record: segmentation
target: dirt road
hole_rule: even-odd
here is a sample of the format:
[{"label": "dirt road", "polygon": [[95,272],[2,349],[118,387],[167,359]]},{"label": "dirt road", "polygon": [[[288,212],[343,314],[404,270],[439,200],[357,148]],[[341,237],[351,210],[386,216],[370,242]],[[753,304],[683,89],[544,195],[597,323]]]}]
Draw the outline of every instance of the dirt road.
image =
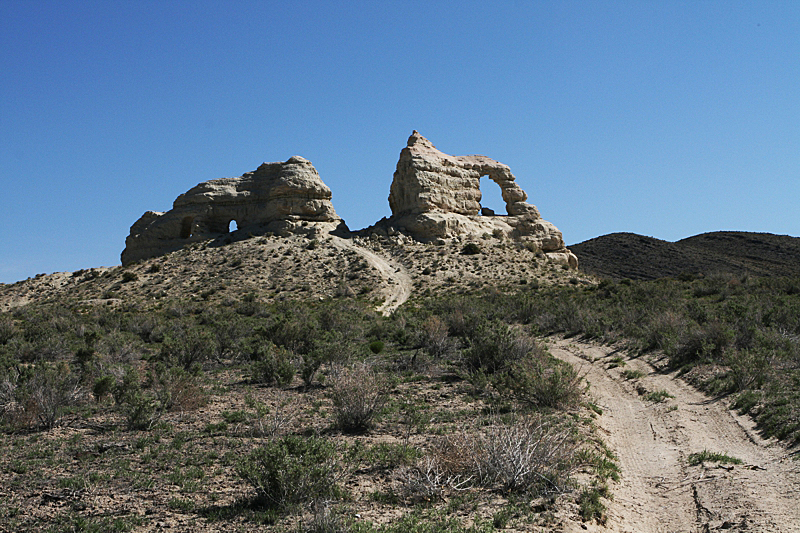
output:
[{"label": "dirt road", "polygon": [[[591,385],[590,394],[603,411],[598,421],[604,440],[618,456],[622,479],[612,487],[614,498],[609,504],[607,531],[642,533],[701,532],[800,532],[800,461],[790,457],[780,444],[760,438],[751,419],[728,410],[725,401],[707,397],[672,374],[656,370],[657,364],[631,358],[608,347],[566,340],[553,339],[550,348],[552,354],[578,367]],[[724,464],[712,462],[689,467],[688,456],[705,450],[725,454],[742,460],[743,464]],[[657,403],[646,399],[649,392],[664,391],[673,397]],[[610,369],[610,358],[622,355],[625,365]],[[642,377],[626,380],[622,373],[627,370],[642,372]]]},{"label": "dirt road", "polygon": [[332,243],[341,249],[352,250],[361,256],[368,264],[379,272],[385,284],[381,290],[385,298],[383,303],[376,309],[384,315],[388,316],[408,299],[414,286],[410,276],[401,264],[383,257],[361,246],[357,245],[350,240],[332,236]]}]

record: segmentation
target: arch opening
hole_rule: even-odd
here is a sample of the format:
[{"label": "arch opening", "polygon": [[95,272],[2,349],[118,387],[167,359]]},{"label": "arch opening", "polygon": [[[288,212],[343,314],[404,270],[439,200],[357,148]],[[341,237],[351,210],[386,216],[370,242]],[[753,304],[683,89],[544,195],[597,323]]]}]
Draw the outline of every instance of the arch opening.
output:
[{"label": "arch opening", "polygon": [[489,178],[487,174],[480,177],[480,184],[481,198],[480,202],[481,208],[481,214],[485,216],[498,215],[508,215],[507,211],[506,204],[502,197],[502,190],[499,185]]},{"label": "arch opening", "polygon": [[193,233],[193,227],[194,217],[188,216],[183,218],[181,226],[180,238],[187,239],[191,237]]},{"label": "arch opening", "polygon": [[228,229],[229,234],[238,230],[238,224],[236,220],[232,220],[229,222]]}]

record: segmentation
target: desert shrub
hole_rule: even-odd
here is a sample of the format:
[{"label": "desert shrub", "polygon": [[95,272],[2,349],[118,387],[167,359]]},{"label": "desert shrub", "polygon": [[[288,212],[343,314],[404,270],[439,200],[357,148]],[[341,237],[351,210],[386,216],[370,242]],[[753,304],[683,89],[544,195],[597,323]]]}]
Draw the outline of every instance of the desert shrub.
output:
[{"label": "desert shrub", "polygon": [[734,340],[734,334],[727,326],[719,322],[715,321],[700,327],[691,328],[679,342],[677,348],[670,354],[670,363],[675,367],[703,361],[708,362],[715,361],[720,362],[724,353]]},{"label": "desert shrub", "polygon": [[384,348],[384,343],[381,341],[378,340],[370,342],[369,346],[369,350],[374,354],[378,354],[382,352]]},{"label": "desert shrub", "polygon": [[569,364],[551,357],[543,348],[539,348],[534,356],[519,360],[505,375],[499,377],[495,384],[501,390],[510,392],[516,400],[532,406],[565,409],[573,407],[579,404],[583,396],[585,389],[582,376]]},{"label": "desert shrub", "polygon": [[730,367],[729,376],[733,387],[735,391],[743,391],[752,388],[761,388],[768,373],[770,366],[770,358],[764,357],[764,354],[749,350],[734,350],[728,351],[725,355],[725,362]]},{"label": "desert shrub", "polygon": [[228,312],[220,312],[204,317],[215,341],[214,345],[215,351],[214,356],[217,362],[227,358],[236,359],[242,356],[242,346],[244,341],[252,332],[252,326],[236,314]]},{"label": "desert shrub", "polygon": [[5,422],[13,428],[21,428],[37,426],[47,429],[57,426],[65,414],[86,400],[87,394],[81,386],[79,376],[75,375],[65,363],[56,364],[40,363],[21,372],[8,371],[0,384],[0,414]]},{"label": "desert shrub", "polygon": [[255,361],[251,364],[251,376],[253,381],[257,383],[272,384],[279,386],[284,386],[292,382],[295,372],[295,368],[291,360],[291,352],[285,348],[269,343],[259,343],[252,352],[251,358]]},{"label": "desert shrub", "polygon": [[236,464],[236,473],[255,489],[255,503],[265,507],[282,511],[287,511],[303,503],[339,497],[342,493],[337,481],[343,470],[336,458],[337,452],[334,444],[321,438],[314,437],[286,436],[271,441],[251,452]]},{"label": "desert shrub", "polygon": [[298,354],[306,353],[312,349],[318,325],[308,308],[295,303],[276,306],[277,313],[265,327],[261,327],[257,331],[263,338]]},{"label": "desert shrub", "polygon": [[122,276],[122,282],[125,283],[133,281],[137,281],[138,277],[136,273],[131,271],[125,271]]},{"label": "desert shrub", "polygon": [[13,322],[9,317],[5,316],[0,316],[0,345],[5,345],[15,336],[16,332]]},{"label": "desert shrub", "polygon": [[213,337],[207,330],[188,321],[182,321],[173,325],[163,341],[159,358],[169,366],[180,366],[187,370],[196,364],[204,364],[215,352],[215,341]]},{"label": "desert shrub", "polygon": [[608,498],[610,493],[606,485],[587,487],[581,491],[577,502],[579,506],[581,517],[583,521],[591,521],[593,520],[602,525],[606,523],[607,518],[606,511],[606,507],[600,498]]},{"label": "desert shrub", "polygon": [[420,344],[431,357],[438,358],[444,357],[452,353],[455,349],[455,344],[453,340],[449,335],[448,328],[444,321],[436,315],[427,318],[422,324],[419,331],[420,340]]},{"label": "desert shrub", "polygon": [[715,452],[711,452],[707,450],[702,450],[704,451],[690,454],[687,461],[690,466],[695,466],[700,465],[706,462],[715,462],[725,464],[742,464],[742,460],[723,453]]},{"label": "desert shrub", "polygon": [[147,373],[144,385],[150,390],[156,400],[158,409],[171,411],[172,410],[187,411],[196,409],[206,404],[207,397],[200,381],[199,367],[195,367],[191,372],[179,367],[168,367],[159,363],[152,366]]},{"label": "desert shrub", "polygon": [[577,447],[572,428],[557,425],[550,419],[539,417],[520,419],[509,425],[495,425],[481,438],[480,445],[483,455],[483,469],[481,473],[484,483],[499,483],[504,492],[546,493],[555,492],[562,492],[568,488],[567,481],[573,465],[571,460]]},{"label": "desert shrub", "polygon": [[321,331],[317,338],[314,339],[313,346],[309,352],[301,354],[300,358],[299,369],[300,376],[306,386],[310,386],[313,382],[322,364],[327,364],[331,363],[344,364],[350,359],[355,351],[351,345],[342,335],[337,332]]},{"label": "desert shrub", "polygon": [[574,458],[579,443],[573,428],[557,423],[554,419],[543,417],[515,417],[508,425],[496,419],[489,421],[489,426],[481,430],[467,430],[445,437],[433,445],[430,453],[416,466],[410,479],[415,483],[421,485],[418,490],[428,489],[440,493],[445,487],[460,488],[473,484],[497,489],[506,494],[510,492],[534,495],[566,491],[569,487],[569,478],[576,465]]},{"label": "desert shrub", "polygon": [[312,385],[319,369],[325,360],[325,356],[319,349],[312,349],[310,352],[301,356],[300,369],[300,376],[303,381],[305,386],[308,387]]},{"label": "desert shrub", "polygon": [[119,325],[119,330],[129,332],[137,336],[145,343],[156,342],[156,339],[151,337],[151,333],[155,330],[161,329],[161,318],[151,314],[139,313],[126,316]]},{"label": "desert shrub", "polygon": [[148,430],[155,424],[162,414],[161,406],[153,395],[143,390],[140,375],[134,367],[127,367],[121,380],[117,381],[113,394],[116,404],[125,418],[129,428],[136,430]]},{"label": "desert shrub", "polygon": [[664,401],[669,398],[675,398],[669,392],[663,389],[659,389],[661,390],[652,391],[644,395],[644,400],[654,403],[660,403]]},{"label": "desert shrub", "polygon": [[468,371],[472,372],[479,371],[489,374],[493,374],[509,367],[516,362],[524,358],[531,352],[538,348],[533,338],[515,333],[509,326],[501,322],[484,322],[469,334],[470,347],[464,351],[464,363]]},{"label": "desert shrub", "polygon": [[130,364],[140,359],[147,351],[141,339],[129,332],[116,330],[110,332],[102,337],[96,344],[96,351],[103,356],[104,363],[123,363]]},{"label": "desert shrub", "polygon": [[101,402],[106,395],[112,393],[116,384],[116,378],[112,375],[107,375],[95,380],[92,390],[92,392],[97,402]]},{"label": "desert shrub", "polygon": [[461,250],[461,255],[474,255],[482,253],[480,247],[477,243],[471,242],[464,245]]},{"label": "desert shrub", "polygon": [[328,394],[332,401],[334,410],[335,425],[346,432],[361,432],[370,428],[385,402],[387,393],[387,384],[385,379],[374,372],[368,364],[358,363],[348,367],[336,367],[333,372],[329,383]]}]

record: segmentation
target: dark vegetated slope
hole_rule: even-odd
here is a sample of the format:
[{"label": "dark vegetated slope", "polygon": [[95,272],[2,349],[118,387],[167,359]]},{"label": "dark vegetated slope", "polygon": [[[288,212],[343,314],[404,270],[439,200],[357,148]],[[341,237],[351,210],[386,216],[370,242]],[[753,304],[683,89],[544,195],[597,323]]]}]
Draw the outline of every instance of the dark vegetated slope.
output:
[{"label": "dark vegetated slope", "polygon": [[631,233],[611,233],[569,247],[578,256],[581,270],[594,275],[618,279],[625,278],[647,280],[691,274],[729,273],[737,275],[776,276],[800,276],[800,238],[763,233],[741,232],[713,232],[687,238],[674,243]]}]

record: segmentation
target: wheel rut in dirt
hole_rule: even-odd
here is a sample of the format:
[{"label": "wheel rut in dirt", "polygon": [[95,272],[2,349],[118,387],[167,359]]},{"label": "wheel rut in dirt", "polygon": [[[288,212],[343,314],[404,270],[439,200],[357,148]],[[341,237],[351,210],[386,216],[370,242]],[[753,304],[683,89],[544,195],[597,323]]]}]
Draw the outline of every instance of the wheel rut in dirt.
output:
[{"label": "wheel rut in dirt", "polygon": [[384,283],[382,290],[384,302],[376,309],[387,317],[392,313],[409,298],[413,285],[411,277],[402,265],[392,260],[387,259],[358,245],[347,239],[332,236],[332,243],[339,248],[353,251],[362,257],[370,266],[378,271]]},{"label": "wheel rut in dirt", "polygon": [[[708,532],[717,531],[800,532],[800,463],[788,456],[786,448],[773,440],[764,440],[758,434],[751,419],[728,410],[725,400],[710,398],[670,373],[658,371],[654,364],[641,358],[630,358],[610,347],[572,340],[550,339],[550,350],[553,355],[574,365],[588,380],[593,401],[604,410],[597,423],[605,441],[617,455],[621,471],[621,481],[612,487],[614,497],[609,505],[607,530],[634,533]],[[707,462],[692,467],[688,456],[704,451],[722,453],[741,460],[742,464]],[[623,374],[624,370],[633,371],[641,377],[627,380]],[[665,401],[652,401],[658,396]]]}]

